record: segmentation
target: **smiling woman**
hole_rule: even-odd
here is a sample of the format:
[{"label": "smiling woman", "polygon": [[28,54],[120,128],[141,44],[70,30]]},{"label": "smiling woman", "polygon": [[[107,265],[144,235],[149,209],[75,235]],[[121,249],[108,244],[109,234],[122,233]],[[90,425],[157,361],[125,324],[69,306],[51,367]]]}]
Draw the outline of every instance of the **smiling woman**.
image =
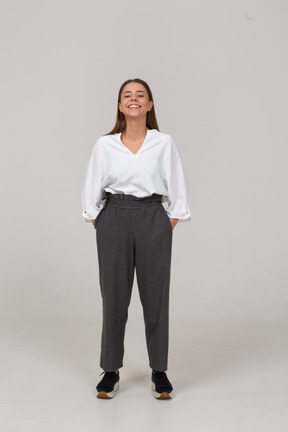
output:
[{"label": "smiling woman", "polygon": [[[147,135],[147,129],[155,129],[159,130],[156,118],[152,93],[147,83],[140,79],[135,79],[133,80],[128,80],[122,84],[119,91],[116,123],[112,131],[108,135],[114,134],[120,132],[120,140],[133,154],[137,154],[143,143]],[[139,129],[139,122],[140,118],[143,126]],[[129,132],[127,134],[127,128]]]},{"label": "smiling woman", "polygon": [[[100,365],[106,374],[96,387],[99,398],[111,398],[119,387],[119,370],[123,365],[125,329],[134,278],[134,273],[136,269],[138,287],[143,308],[149,361],[152,372],[151,376],[153,393],[157,399],[170,399],[173,388],[166,374],[168,358],[168,328],[170,277],[172,242],[172,233],[178,221],[189,221],[191,217],[189,206],[190,198],[190,189],[177,145],[171,136],[160,132],[157,122],[152,94],[147,83],[139,79],[125,81],[120,88],[118,96],[116,123],[111,132],[99,138],[95,143],[87,169],[82,195],[83,215],[86,221],[92,221],[96,234],[99,268],[99,276],[103,306],[103,320]],[[169,203],[165,210],[162,204],[165,200]]]},{"label": "smiling woman", "polygon": [[[127,127],[127,123],[125,114],[127,115],[127,111],[125,112],[123,110],[125,106],[125,102],[132,105],[133,103],[142,107],[148,104],[146,112],[146,116],[144,120],[144,123],[148,129],[155,129],[159,130],[158,124],[157,122],[152,93],[150,88],[146,82],[138,78],[125,81],[121,86],[119,90],[118,96],[117,113],[116,122],[114,127],[108,135],[120,132],[125,132]],[[130,103],[131,95],[133,98],[133,93],[137,99],[137,103],[132,99]],[[129,117],[127,120],[129,121]]]}]

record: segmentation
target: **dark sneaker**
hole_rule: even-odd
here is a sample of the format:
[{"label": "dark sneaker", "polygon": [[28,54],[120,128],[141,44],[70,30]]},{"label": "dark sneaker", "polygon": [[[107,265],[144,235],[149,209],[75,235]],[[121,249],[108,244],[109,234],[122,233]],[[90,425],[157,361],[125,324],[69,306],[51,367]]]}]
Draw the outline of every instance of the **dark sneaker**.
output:
[{"label": "dark sneaker", "polygon": [[152,389],[154,397],[158,399],[171,399],[171,393],[173,389],[173,388],[165,372],[154,372],[153,370],[152,375]]},{"label": "dark sneaker", "polygon": [[113,372],[105,372],[104,376],[97,386],[95,387],[98,393],[97,398],[109,399],[114,397],[114,392],[118,391],[119,387],[119,380],[120,378],[119,373]]}]

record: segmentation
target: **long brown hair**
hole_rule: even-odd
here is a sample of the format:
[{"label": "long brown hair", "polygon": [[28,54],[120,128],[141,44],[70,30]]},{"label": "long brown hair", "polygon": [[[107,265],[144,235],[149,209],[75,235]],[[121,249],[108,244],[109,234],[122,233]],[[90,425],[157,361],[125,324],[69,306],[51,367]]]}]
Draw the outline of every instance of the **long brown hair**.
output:
[{"label": "long brown hair", "polygon": [[[111,135],[117,133],[121,133],[126,131],[126,120],[124,115],[119,109],[119,103],[121,99],[122,92],[125,86],[130,83],[135,82],[142,84],[146,89],[148,93],[149,101],[153,101],[153,98],[151,90],[148,84],[144,81],[138,78],[133,79],[129,79],[124,82],[119,89],[117,107],[117,113],[116,122],[113,129],[105,135]],[[158,123],[157,122],[156,115],[154,107],[154,102],[153,107],[146,115],[146,125],[148,129],[156,129],[159,131]]]}]

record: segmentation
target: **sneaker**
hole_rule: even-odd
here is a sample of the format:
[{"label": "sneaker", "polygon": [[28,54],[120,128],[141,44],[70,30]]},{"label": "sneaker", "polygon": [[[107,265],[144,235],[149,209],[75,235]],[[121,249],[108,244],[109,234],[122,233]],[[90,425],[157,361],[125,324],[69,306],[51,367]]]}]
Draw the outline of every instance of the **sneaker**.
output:
[{"label": "sneaker", "polygon": [[153,394],[156,399],[171,399],[171,393],[173,389],[173,388],[165,372],[161,372],[153,371],[152,374],[152,388]]},{"label": "sneaker", "polygon": [[115,392],[119,390],[119,382],[120,378],[119,373],[113,372],[106,372],[101,380],[96,387],[96,389],[98,393],[97,397],[100,398],[106,399],[110,399],[114,397],[114,392]]}]

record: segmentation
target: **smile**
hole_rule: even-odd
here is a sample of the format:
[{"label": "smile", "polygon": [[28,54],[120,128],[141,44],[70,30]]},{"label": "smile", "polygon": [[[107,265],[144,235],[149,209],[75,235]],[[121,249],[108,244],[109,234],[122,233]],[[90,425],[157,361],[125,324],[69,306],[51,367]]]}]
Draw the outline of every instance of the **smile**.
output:
[{"label": "smile", "polygon": [[140,108],[140,106],[135,104],[131,105],[129,105],[128,108],[131,109],[136,108]]}]

